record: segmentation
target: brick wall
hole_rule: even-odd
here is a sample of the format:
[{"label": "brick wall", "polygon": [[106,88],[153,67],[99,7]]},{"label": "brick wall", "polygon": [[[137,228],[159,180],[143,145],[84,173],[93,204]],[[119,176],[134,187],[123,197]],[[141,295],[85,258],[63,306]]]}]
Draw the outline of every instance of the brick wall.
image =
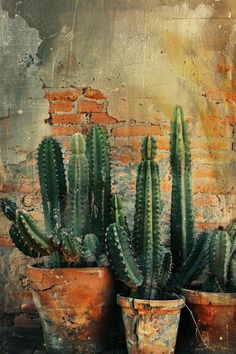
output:
[{"label": "brick wall", "polygon": [[[153,135],[157,138],[158,150],[157,158],[160,166],[162,198],[164,202],[164,208],[162,220],[163,235],[168,238],[171,183],[169,160],[169,144],[170,122],[171,118],[160,113],[154,123],[144,117],[143,121],[129,120],[120,119],[109,115],[109,100],[102,91],[95,88],[71,88],[45,89],[45,97],[48,101],[49,107],[49,117],[45,119],[45,123],[50,125],[51,134],[61,142],[66,158],[69,145],[69,136],[75,132],[85,133],[89,127],[98,123],[106,129],[110,138],[111,148],[113,191],[119,191],[124,197],[124,205],[131,224],[134,199],[136,168],[141,155],[139,151],[142,139],[146,134]],[[190,111],[186,113],[191,139],[193,194],[193,200],[195,208],[196,226],[198,230],[206,229],[226,224],[235,217],[235,181],[233,167],[235,160],[235,130],[236,116],[232,115],[219,116],[211,114],[198,117],[192,116]],[[0,266],[3,274],[7,274],[7,283],[2,294],[3,311],[9,313],[18,313],[14,320],[16,326],[29,326],[38,325],[38,321],[34,315],[34,309],[25,272],[25,265],[30,261],[28,257],[24,257],[13,246],[7,234],[8,222],[1,214],[0,239],[0,251],[4,249],[2,260]],[[37,220],[42,221],[39,188],[37,178],[33,181],[29,178],[19,179],[17,184],[1,184],[0,192],[18,201],[18,203],[31,212]],[[210,91],[204,96],[213,104],[234,104],[236,99],[233,93],[218,91]],[[18,281],[15,280],[16,276],[13,269],[18,269]],[[36,164],[35,155],[31,163]],[[220,67],[220,73],[227,69]],[[4,286],[4,279],[0,280]],[[13,261],[14,267],[10,267]]]}]

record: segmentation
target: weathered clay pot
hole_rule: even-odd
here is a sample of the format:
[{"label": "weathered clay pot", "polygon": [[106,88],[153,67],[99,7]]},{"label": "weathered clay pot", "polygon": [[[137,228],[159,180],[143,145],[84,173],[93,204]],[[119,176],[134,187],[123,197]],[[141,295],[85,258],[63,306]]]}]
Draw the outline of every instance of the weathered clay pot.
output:
[{"label": "weathered clay pot", "polygon": [[232,351],[235,353],[236,343],[236,293],[212,293],[182,289],[181,293],[186,299],[186,303],[194,315],[200,334],[196,331],[197,340],[200,346],[204,344],[209,350],[217,350],[217,352],[224,352],[228,354]]},{"label": "weathered clay pot", "polygon": [[184,307],[184,300],[183,298],[175,300],[144,300],[125,297],[118,295],[116,300],[122,309],[122,313],[125,330],[127,347],[129,354],[169,354],[174,353],[179,322],[181,308]]},{"label": "weathered clay pot", "polygon": [[114,300],[114,287],[113,278],[108,268],[66,268],[48,269],[30,266],[28,269],[28,275],[32,290],[34,301],[40,316],[44,334],[47,353],[70,354],[81,353],[85,354],[90,353],[96,353],[104,349],[107,326]]}]

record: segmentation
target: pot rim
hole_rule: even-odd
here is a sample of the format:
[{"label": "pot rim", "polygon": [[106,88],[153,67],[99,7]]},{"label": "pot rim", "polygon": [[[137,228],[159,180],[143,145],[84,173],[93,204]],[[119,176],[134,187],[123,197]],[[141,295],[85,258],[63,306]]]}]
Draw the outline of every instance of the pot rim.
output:
[{"label": "pot rim", "polygon": [[198,290],[194,290],[182,288],[179,292],[186,298],[186,302],[189,302],[197,304],[208,305],[227,306],[236,305],[236,293],[226,293],[206,292]]},{"label": "pot rim", "polygon": [[57,271],[61,271],[66,272],[66,271],[71,272],[72,270],[75,271],[85,272],[98,271],[107,270],[111,269],[107,266],[105,267],[80,267],[76,268],[72,267],[64,268],[65,267],[54,268],[38,267],[38,265],[42,265],[44,263],[37,263],[33,264],[28,264],[27,266],[28,270],[33,269],[37,271],[42,271],[49,272],[53,271],[53,272]]},{"label": "pot rim", "polygon": [[146,308],[148,309],[153,308],[166,309],[174,310],[183,308],[185,305],[185,297],[181,295],[177,299],[165,300],[154,300],[136,299],[136,298],[121,296],[123,295],[119,294],[117,296],[117,303],[122,307],[126,307],[130,308],[131,307],[135,309],[140,309],[140,307]]}]

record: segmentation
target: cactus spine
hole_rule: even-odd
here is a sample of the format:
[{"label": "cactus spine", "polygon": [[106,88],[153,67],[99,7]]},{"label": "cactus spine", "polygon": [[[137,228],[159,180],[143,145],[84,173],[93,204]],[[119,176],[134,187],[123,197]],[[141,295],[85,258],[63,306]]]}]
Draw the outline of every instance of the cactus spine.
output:
[{"label": "cactus spine", "polygon": [[171,212],[171,250],[173,257],[174,270],[178,270],[185,261],[191,252],[194,242],[194,225],[192,205],[191,184],[191,162],[188,138],[187,128],[182,108],[179,105],[175,108],[171,125],[170,154],[172,177],[172,189]]}]

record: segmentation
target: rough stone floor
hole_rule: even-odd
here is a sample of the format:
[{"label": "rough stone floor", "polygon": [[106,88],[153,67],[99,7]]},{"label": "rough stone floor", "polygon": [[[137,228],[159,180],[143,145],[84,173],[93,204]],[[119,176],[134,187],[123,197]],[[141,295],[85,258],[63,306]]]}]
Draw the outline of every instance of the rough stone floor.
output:
[{"label": "rough stone floor", "polygon": [[[46,354],[46,353],[43,341],[42,332],[40,328],[17,328],[12,326],[8,327],[0,321],[0,354]],[[236,354],[236,351],[228,352],[230,351],[211,351],[204,349],[196,349],[196,346],[191,339],[191,337],[188,332],[180,332],[178,337],[177,344],[175,354],[212,354],[210,353],[219,354]],[[100,354],[127,354],[126,346],[125,344],[124,333],[114,328],[109,332],[107,337],[108,339],[107,347],[105,351]]]}]

